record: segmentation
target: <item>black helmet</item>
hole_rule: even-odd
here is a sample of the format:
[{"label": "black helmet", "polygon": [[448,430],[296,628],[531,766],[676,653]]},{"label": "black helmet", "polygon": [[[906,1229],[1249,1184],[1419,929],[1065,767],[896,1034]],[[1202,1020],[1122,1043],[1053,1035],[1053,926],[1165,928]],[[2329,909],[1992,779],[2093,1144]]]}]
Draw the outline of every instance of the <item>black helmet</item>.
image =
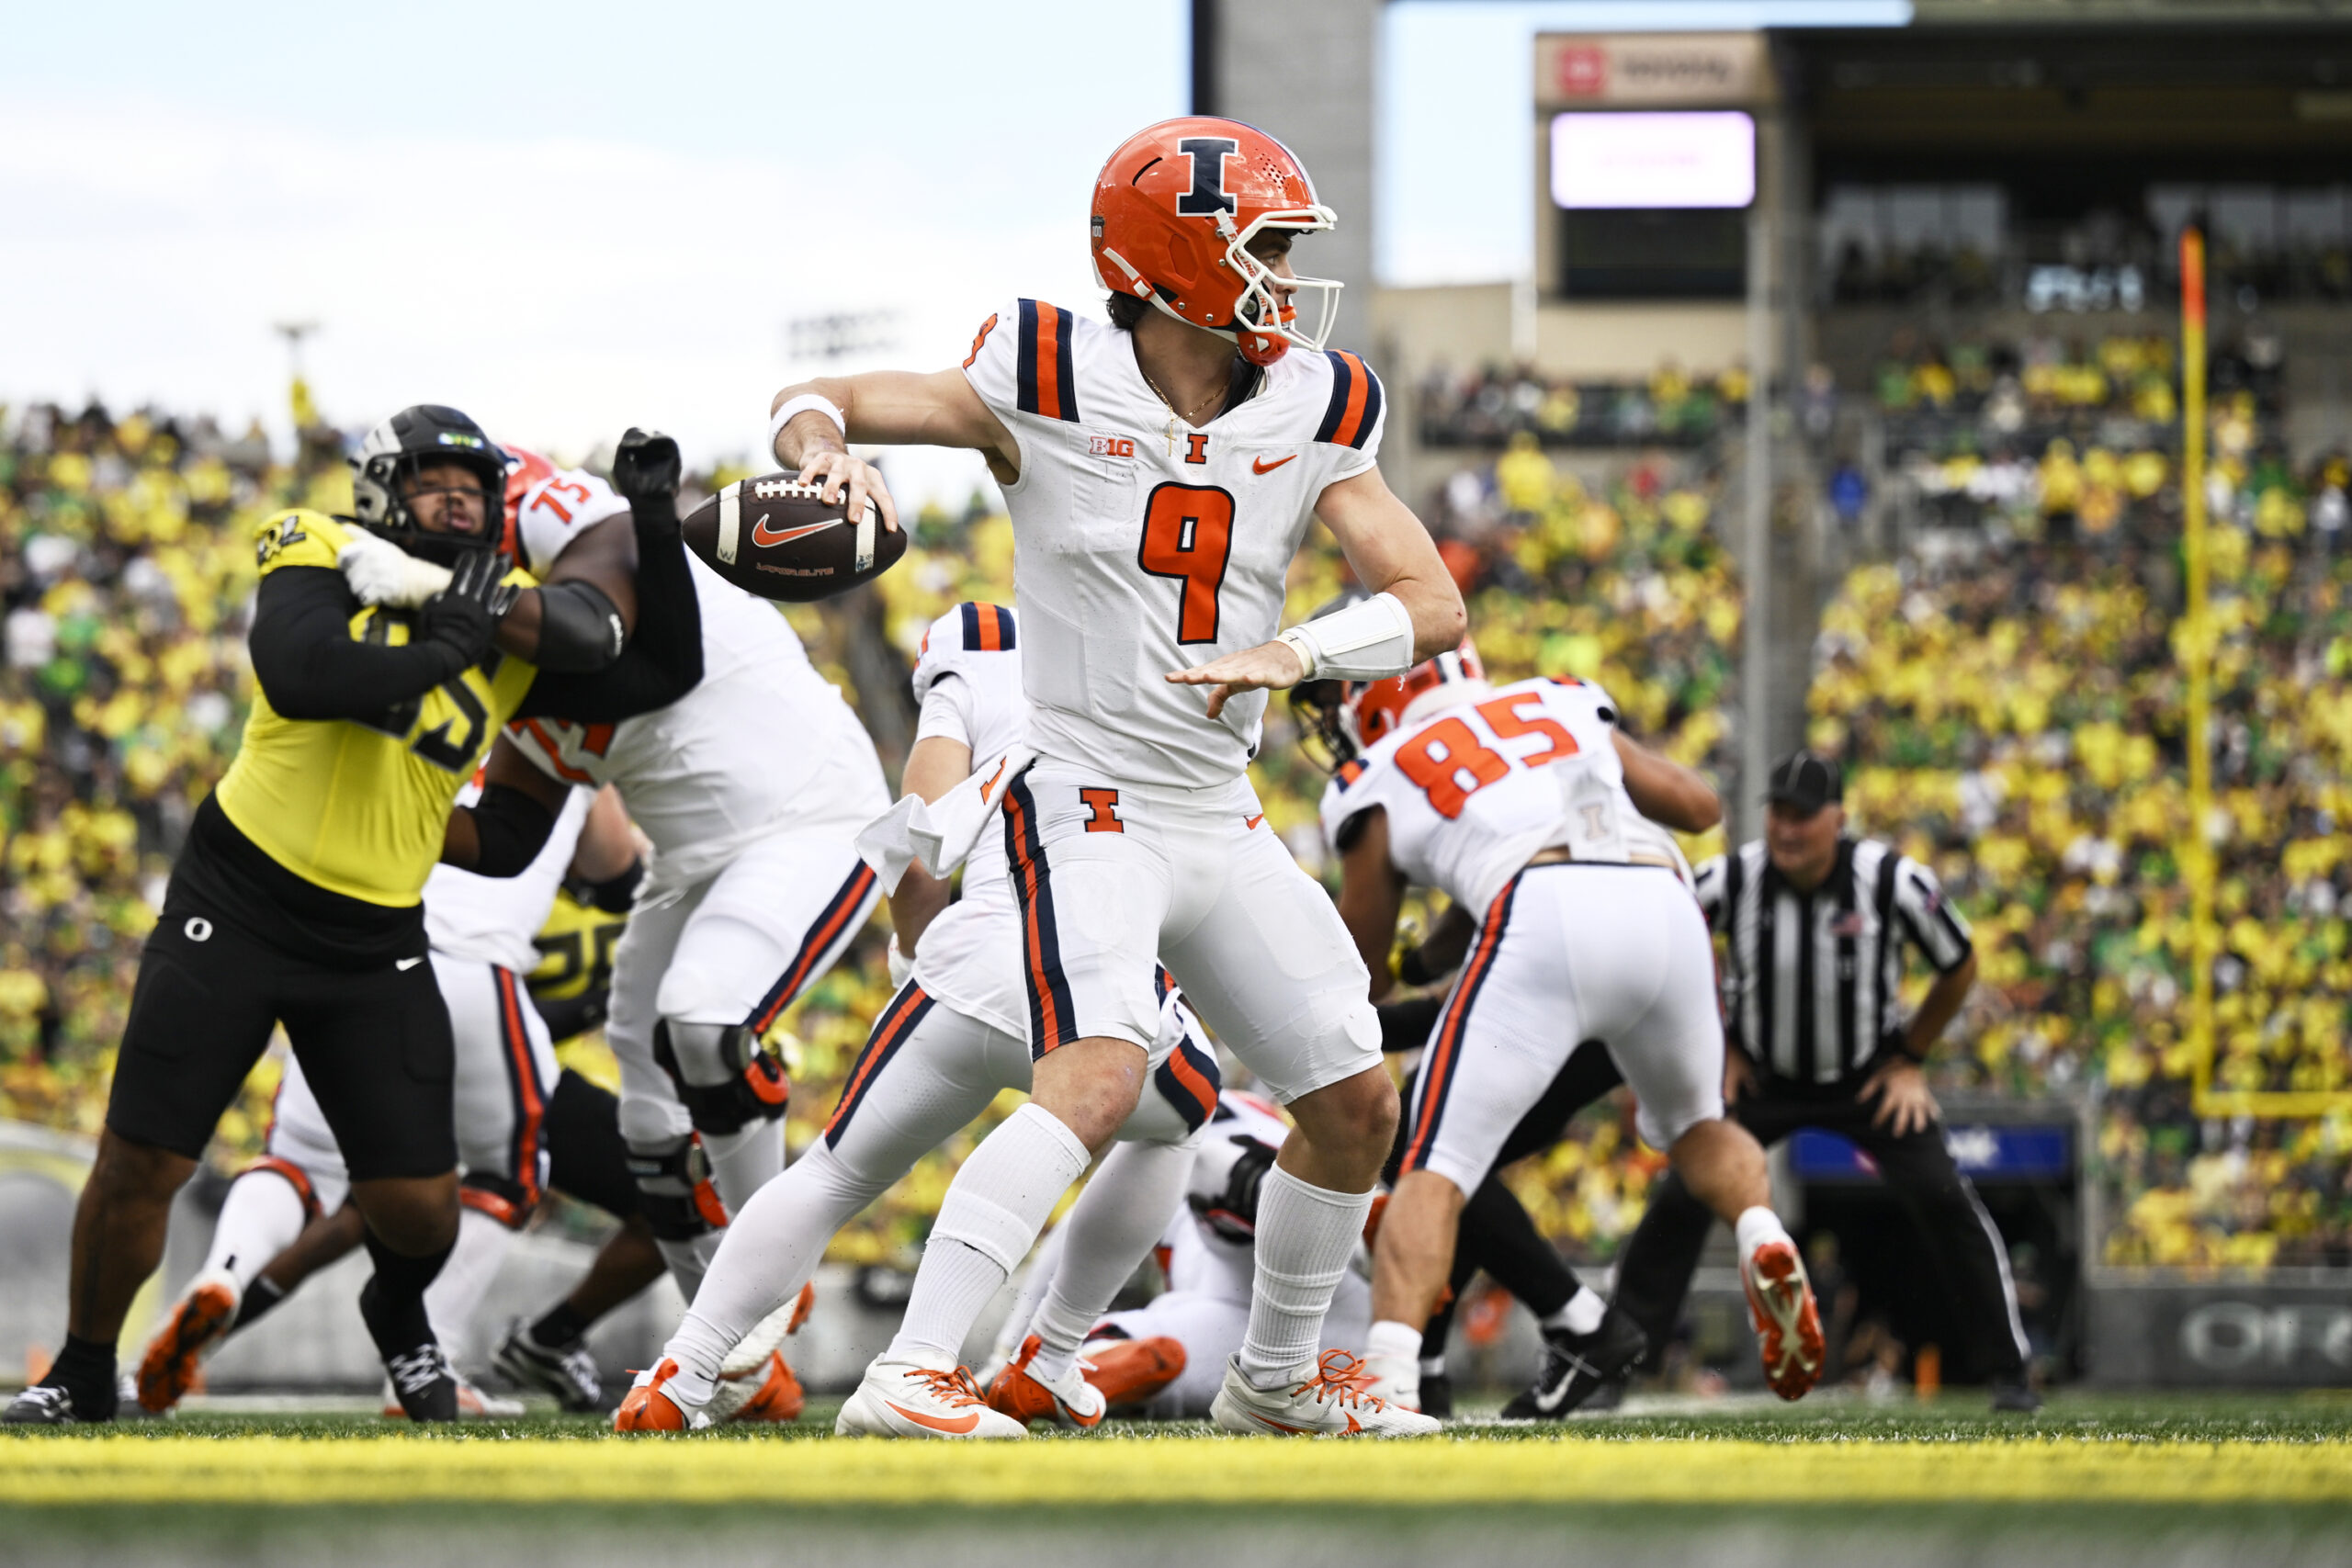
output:
[{"label": "black helmet", "polygon": [[[352,465],[356,522],[419,558],[451,566],[465,551],[503,547],[507,457],[468,415],[450,407],[426,404],[406,408],[370,430]],[[478,475],[485,499],[483,526],[478,536],[424,530],[418,525],[402,494],[402,480],[426,465],[455,463]]]}]

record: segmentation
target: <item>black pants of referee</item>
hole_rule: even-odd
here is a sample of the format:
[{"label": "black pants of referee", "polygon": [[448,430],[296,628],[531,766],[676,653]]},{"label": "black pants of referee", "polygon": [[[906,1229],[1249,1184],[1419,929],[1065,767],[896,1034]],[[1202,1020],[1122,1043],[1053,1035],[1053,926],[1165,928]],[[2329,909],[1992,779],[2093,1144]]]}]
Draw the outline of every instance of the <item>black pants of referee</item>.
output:
[{"label": "black pants of referee", "polygon": [[[1951,1157],[1939,1122],[1903,1137],[1871,1122],[1878,1104],[1858,1098],[1860,1081],[1831,1090],[1808,1092],[1801,1086],[1769,1077],[1731,1108],[1731,1114],[1768,1148],[1800,1129],[1814,1128],[1842,1135],[1871,1157],[1883,1180],[1917,1224],[1955,1312],[1973,1374],[1991,1382],[2010,1382],[2023,1378],[2025,1348],[2003,1243],[1970,1183]],[[1652,1187],[1647,1210],[1621,1259],[1614,1303],[1644,1329],[1654,1353],[1668,1342],[1681,1314],[1690,1282],[1714,1217],[1670,1171]]]}]

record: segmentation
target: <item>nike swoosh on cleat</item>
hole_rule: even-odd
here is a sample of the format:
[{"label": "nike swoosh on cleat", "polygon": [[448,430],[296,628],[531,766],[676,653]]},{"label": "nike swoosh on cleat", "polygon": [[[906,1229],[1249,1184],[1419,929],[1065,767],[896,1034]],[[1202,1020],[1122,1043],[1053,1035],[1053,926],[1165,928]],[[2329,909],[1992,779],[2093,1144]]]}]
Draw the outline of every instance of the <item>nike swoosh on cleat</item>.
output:
[{"label": "nike swoosh on cleat", "polygon": [[[1311,1435],[1307,1428],[1281,1423],[1251,1411],[1251,1417],[1259,1421],[1267,1427],[1291,1435]],[[1352,1425],[1353,1419],[1351,1416],[1350,1419]]]},{"label": "nike swoosh on cleat", "polygon": [[1264,813],[1254,816],[1245,818],[1245,830],[1252,830],[1265,820]]},{"label": "nike swoosh on cleat", "polygon": [[976,1412],[957,1418],[935,1417],[910,1410],[885,1399],[886,1405],[899,1415],[922,1427],[950,1435],[969,1434],[978,1425],[979,1417]]},{"label": "nike swoosh on cleat", "polygon": [[1294,453],[1270,463],[1261,457],[1253,459],[1252,468],[1254,473],[1260,475],[1268,473],[1295,459],[1297,454]]},{"label": "nike swoosh on cleat", "polygon": [[840,520],[831,520],[779,530],[770,528],[764,518],[755,522],[751,533],[752,543],[763,547],[777,546],[822,530],[840,525]]},{"label": "nike swoosh on cleat", "polygon": [[422,956],[407,958],[396,961],[395,965],[396,970],[404,972],[423,962]]}]

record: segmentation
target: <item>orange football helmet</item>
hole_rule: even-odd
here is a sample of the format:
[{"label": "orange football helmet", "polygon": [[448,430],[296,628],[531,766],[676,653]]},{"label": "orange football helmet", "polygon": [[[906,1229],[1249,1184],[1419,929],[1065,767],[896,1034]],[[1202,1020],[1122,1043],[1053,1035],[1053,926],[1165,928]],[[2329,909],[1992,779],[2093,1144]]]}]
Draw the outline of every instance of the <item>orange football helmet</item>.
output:
[{"label": "orange football helmet", "polygon": [[519,559],[522,552],[519,533],[519,513],[524,501],[534,487],[557,473],[554,466],[546,457],[511,444],[503,448],[506,455],[506,479],[504,493],[504,527],[502,547],[506,554]]},{"label": "orange football helmet", "polygon": [[1297,158],[1280,141],[1240,121],[1190,116],[1156,124],[1132,137],[1113,153],[1099,175],[1091,210],[1091,249],[1098,283],[1112,292],[1144,299],[1174,318],[1231,338],[1251,364],[1271,365],[1295,344],[1319,352],[1336,319],[1338,280],[1302,277],[1281,280],[1317,299],[1319,307],[1313,330],[1300,328],[1297,310],[1275,290],[1276,274],[1246,248],[1258,234],[1275,228],[1305,232],[1333,229],[1338,220],[1330,209],[1317,203],[1312,182]]},{"label": "orange football helmet", "polygon": [[1457,649],[1420,661],[1400,675],[1377,682],[1348,683],[1347,705],[1358,746],[1368,748],[1403,726],[1408,709],[1423,694],[1450,683],[1486,682],[1483,666],[1474,644],[1466,636]]}]

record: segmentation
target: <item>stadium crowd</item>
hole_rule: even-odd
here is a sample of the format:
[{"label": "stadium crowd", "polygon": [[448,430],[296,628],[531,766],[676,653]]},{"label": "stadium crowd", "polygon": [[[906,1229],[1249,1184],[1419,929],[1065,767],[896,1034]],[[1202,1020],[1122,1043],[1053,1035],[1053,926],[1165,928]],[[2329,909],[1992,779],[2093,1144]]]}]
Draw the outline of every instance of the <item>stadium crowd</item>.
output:
[{"label": "stadium crowd", "polygon": [[[2217,1265],[2346,1259],[2352,1251],[2352,1121],[2201,1122],[2190,1111],[2181,1018],[2188,929],[2176,848],[2187,828],[2170,626],[2177,591],[2166,344],[2127,338],[2084,349],[1896,344],[1873,390],[1892,414],[1920,408],[1996,427],[2011,387],[2034,422],[2143,423],[2148,442],[2041,450],[2022,483],[1970,479],[1996,464],[1963,444],[1935,454],[1981,525],[1900,561],[1855,570],[1824,617],[1810,739],[1849,759],[1857,824],[1931,863],[1978,930],[1984,980],[1935,1070],[1939,1088],[2100,1096],[2099,1168],[2109,1203],[2107,1261]],[[92,409],[15,412],[0,443],[0,1116],[95,1132],[138,951],[190,809],[225,766],[249,683],[243,637],[256,514],[298,498],[340,511],[340,446],[325,432],[287,460],[209,422]],[[2325,685],[2352,664],[2352,567],[2332,550],[2346,512],[2344,462],[2293,475],[2266,443],[2267,397],[2251,351],[2217,381],[2214,586],[2222,625],[2216,825],[2223,851],[2221,1085],[2341,1089],[2348,1075],[2342,1000],[2352,989],[2341,908],[2352,874],[2335,835],[2352,761],[2352,707]],[[1676,758],[1726,774],[1740,590],[1712,523],[1722,479],[1708,450],[1655,439],[1746,400],[1737,373],[1703,385],[1667,369],[1644,389],[1651,445],[1563,453],[1588,392],[1509,373],[1425,389],[1420,417],[1505,450],[1453,476],[1428,512],[1497,677],[1571,673],[1600,679],[1639,732]],[[1012,525],[978,498],[959,514],[926,512],[907,560],[866,600],[789,611],[819,667],[864,709],[898,703],[923,626],[957,599],[1011,596]],[[1510,1174],[1541,1227],[1580,1260],[1606,1259],[1637,1222],[1657,1159],[1637,1145],[1623,1105],[1588,1112],[1574,1137]],[[879,926],[789,1014],[793,1147],[814,1137],[888,988]],[[949,1178],[987,1122],[933,1156],[834,1245],[840,1261],[910,1267]],[[1272,821],[1305,863],[1327,873],[1315,817],[1322,782],[1277,704],[1256,776]],[[214,1152],[232,1169],[256,1147],[276,1068],[266,1063]],[[1321,534],[1291,576],[1294,618],[1337,592],[1342,565]],[[854,618],[877,615],[898,673],[883,680],[853,655]],[[604,1077],[594,1039],[569,1047],[566,1059]]]}]

